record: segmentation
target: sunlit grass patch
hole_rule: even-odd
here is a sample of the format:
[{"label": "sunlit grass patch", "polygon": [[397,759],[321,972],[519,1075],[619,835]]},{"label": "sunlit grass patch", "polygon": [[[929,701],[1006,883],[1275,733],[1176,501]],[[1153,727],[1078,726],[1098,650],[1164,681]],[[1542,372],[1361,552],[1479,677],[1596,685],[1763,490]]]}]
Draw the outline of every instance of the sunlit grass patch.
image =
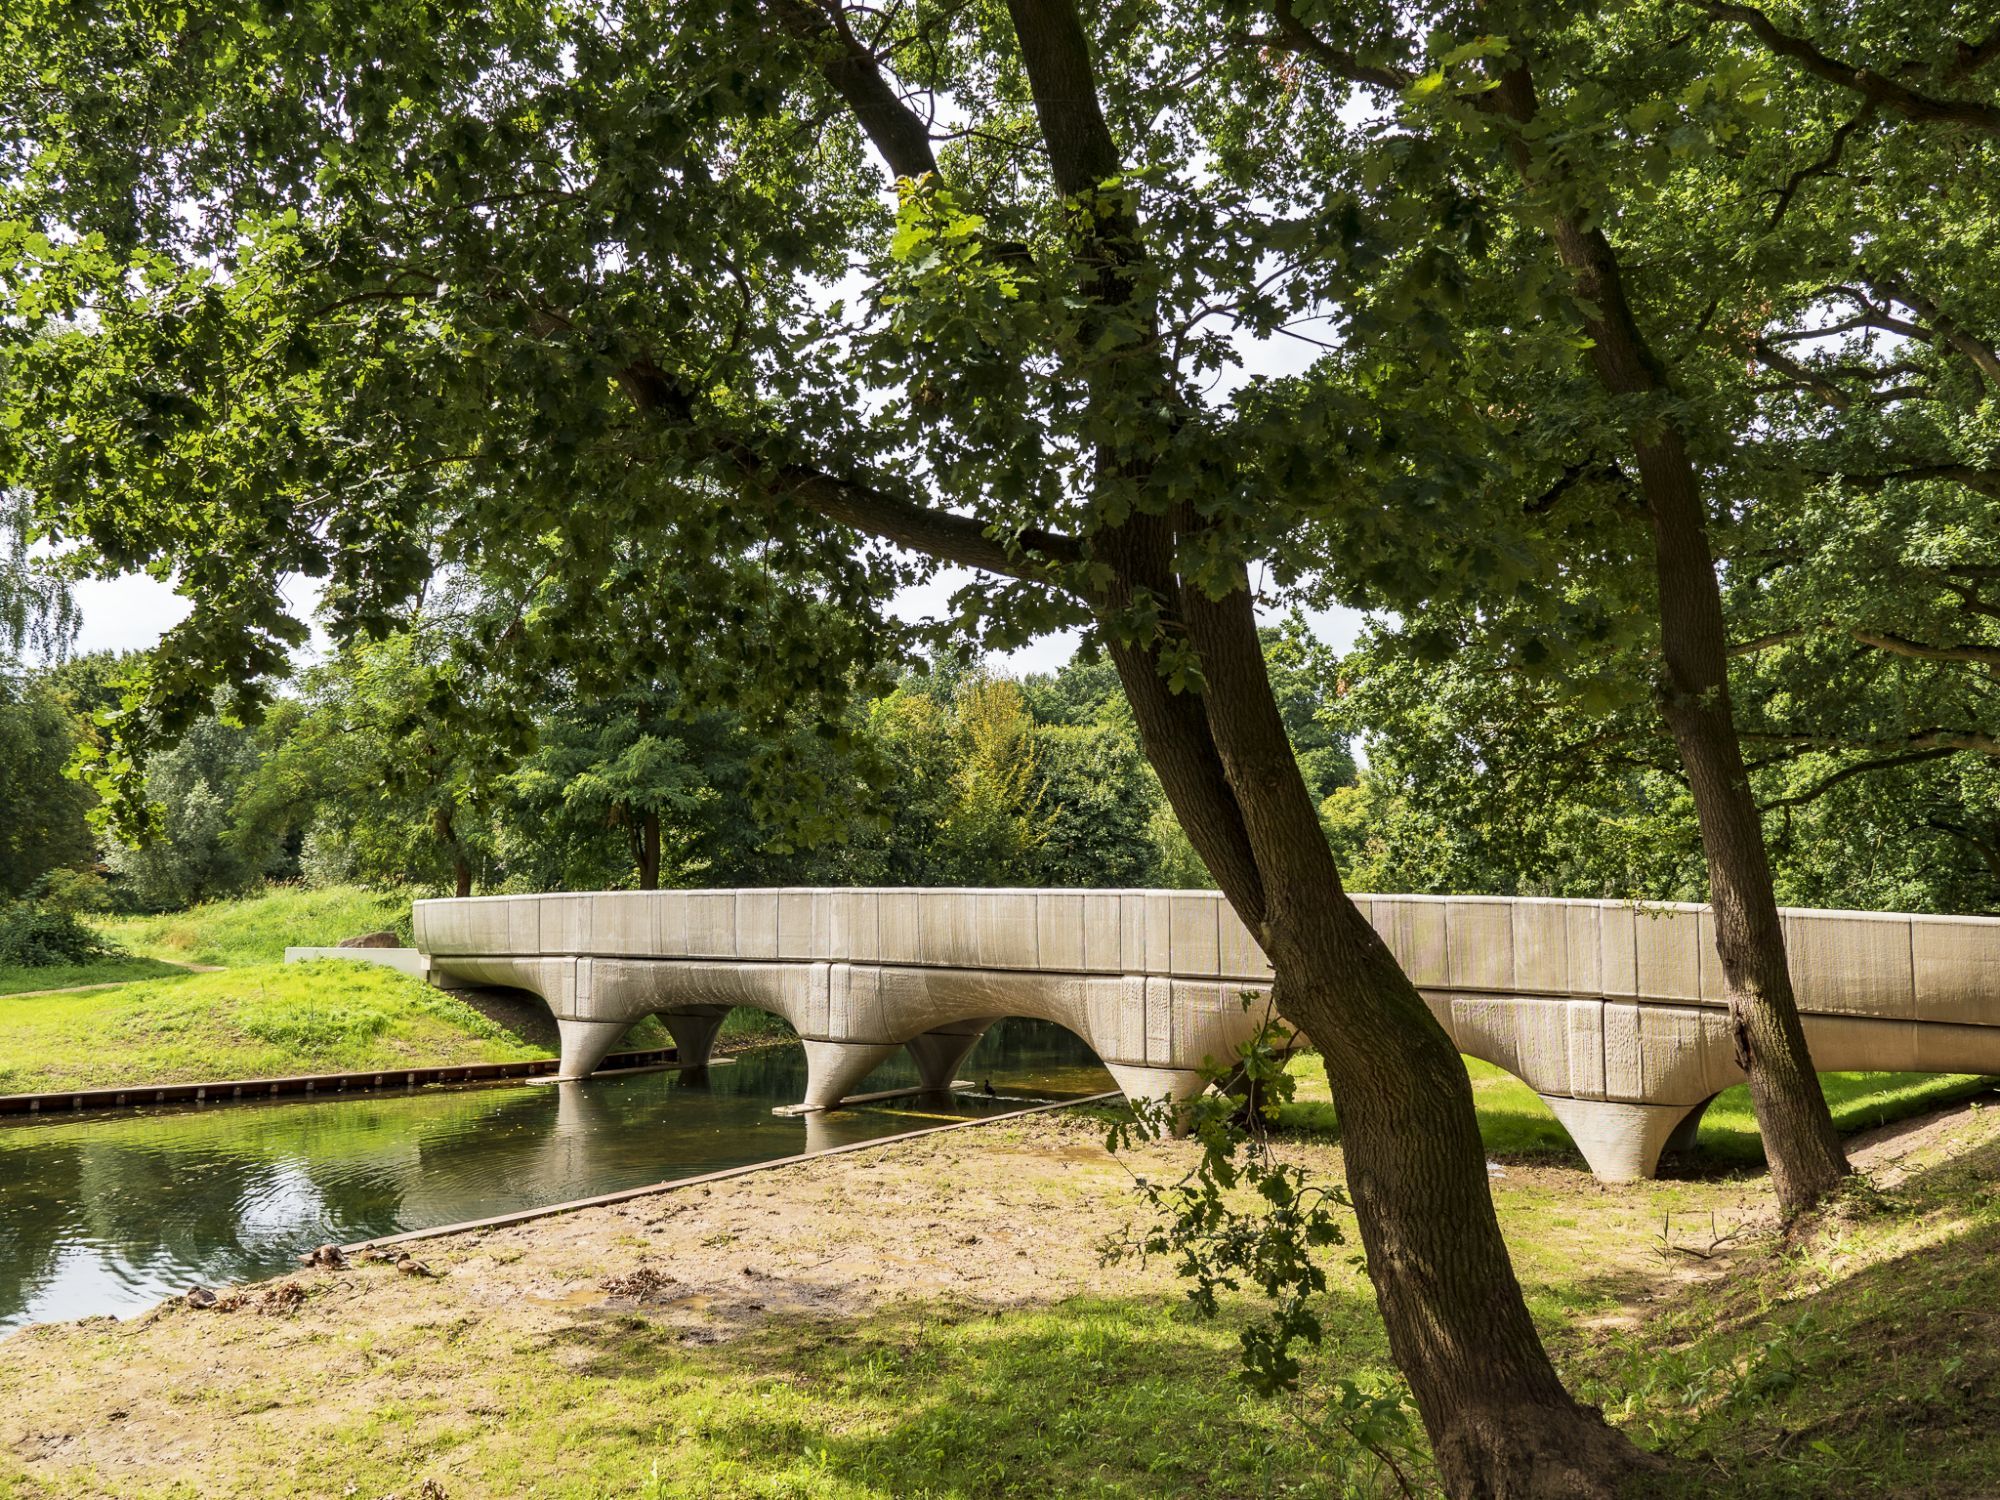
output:
[{"label": "sunlit grass patch", "polygon": [[130,952],[148,957],[207,965],[230,965],[277,962],[287,946],[332,946],[348,938],[375,931],[393,930],[404,944],[411,943],[411,892],[378,892],[355,887],[304,888],[275,885],[256,897],[206,903],[181,912],[156,916],[100,918],[95,925]]},{"label": "sunlit grass patch", "polygon": [[[1466,1058],[1482,1135],[1489,1153],[1504,1159],[1543,1158],[1583,1166],[1582,1158],[1567,1133],[1537,1094],[1519,1079],[1492,1064]],[[1819,1076],[1837,1127],[1846,1134],[1951,1105],[1980,1091],[1988,1085],[1976,1076],[1899,1073],[1827,1073]],[[1705,1112],[1698,1133],[1697,1158],[1719,1166],[1755,1167],[1765,1160],[1746,1086],[1740,1084],[1719,1094]],[[1337,1137],[1338,1121],[1319,1056],[1303,1053],[1291,1065],[1299,1080],[1296,1101],[1280,1110],[1279,1123],[1287,1131],[1320,1138]]]},{"label": "sunlit grass patch", "polygon": [[135,1084],[515,1060],[547,1055],[456,997],[384,967],[341,961],[294,965],[264,964],[67,994],[37,996],[0,1002],[0,1093],[32,1092]]}]

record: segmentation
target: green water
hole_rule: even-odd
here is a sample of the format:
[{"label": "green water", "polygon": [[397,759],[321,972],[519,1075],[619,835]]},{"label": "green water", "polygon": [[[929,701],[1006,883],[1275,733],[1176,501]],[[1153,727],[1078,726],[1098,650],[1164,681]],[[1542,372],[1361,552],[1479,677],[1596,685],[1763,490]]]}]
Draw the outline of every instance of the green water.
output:
[{"label": "green water", "polygon": [[[666,1071],[566,1085],[516,1085],[113,1113],[0,1125],[0,1331],[30,1322],[135,1311],[196,1284],[215,1286],[292,1269],[302,1250],[530,1208],[1004,1111],[1029,1100],[1083,1097],[1113,1087],[1087,1047],[1069,1032],[1044,1023],[1006,1020],[991,1029],[959,1073],[1007,1097],[929,1095],[807,1117],[773,1116],[773,1106],[795,1104],[805,1092],[804,1058],[796,1043],[762,1048],[696,1075]],[[915,1067],[899,1052],[856,1092],[915,1085]]]}]

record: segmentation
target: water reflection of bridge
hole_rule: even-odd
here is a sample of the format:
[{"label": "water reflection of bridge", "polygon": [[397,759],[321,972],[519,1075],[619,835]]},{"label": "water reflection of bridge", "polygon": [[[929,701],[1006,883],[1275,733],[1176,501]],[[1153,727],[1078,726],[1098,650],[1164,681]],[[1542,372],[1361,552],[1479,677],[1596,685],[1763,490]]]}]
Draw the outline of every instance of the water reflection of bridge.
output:
[{"label": "water reflection of bridge", "polygon": [[[480,897],[416,903],[416,937],[433,977],[443,983],[512,985],[543,997],[560,1023],[563,1077],[586,1077],[639,1018],[658,1015],[688,1062],[700,1065],[728,1008],[745,1004],[782,1016],[797,1030],[808,1054],[807,1108],[834,1106],[899,1047],[908,1047],[927,1086],[944,1087],[993,1018],[1018,1014],[1057,1022],[1086,1039],[1129,1097],[1186,1098],[1205,1085],[1204,1065],[1230,1057],[1257,1024],[1243,996],[1269,989],[1270,970],[1247,930],[1214,892],[798,889]],[[1601,1178],[1649,1176],[1671,1136],[1692,1129],[1709,1100],[1742,1077],[1728,1029],[1710,916],[1702,907],[1537,899],[1367,896],[1356,898],[1461,1049],[1520,1076],[1546,1100]],[[2000,920],[1790,910],[1785,916],[1795,983],[1816,1063],[1821,1069],[2000,1073]]]}]

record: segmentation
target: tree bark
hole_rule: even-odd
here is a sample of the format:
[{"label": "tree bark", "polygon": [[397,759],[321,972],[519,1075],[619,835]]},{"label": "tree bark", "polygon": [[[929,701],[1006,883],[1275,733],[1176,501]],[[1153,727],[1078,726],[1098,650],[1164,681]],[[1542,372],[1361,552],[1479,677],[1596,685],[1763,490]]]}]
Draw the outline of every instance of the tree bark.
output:
[{"label": "tree bark", "polygon": [[470,863],[461,855],[454,855],[455,896],[462,899],[471,896],[473,888],[473,873]]},{"label": "tree bark", "polygon": [[[1748,1075],[1753,1104],[1780,1204],[1787,1216],[1807,1211],[1837,1189],[1849,1169],[1804,1039],[1761,825],[1735,727],[1728,683],[1729,645],[1698,475],[1679,427],[1670,418],[1651,418],[1634,443],[1635,458],[1653,537],[1663,664],[1661,710],[1687,774],[1703,842],[1720,959],[1737,1061]],[[1558,255],[1573,277],[1591,342],[1590,361],[1600,385],[1614,397],[1666,394],[1666,380],[1626,298],[1618,260],[1607,238],[1558,203],[1550,205],[1551,232]],[[1496,108],[1518,124],[1532,120],[1537,108],[1531,76],[1523,63],[1504,72],[1493,95]],[[1517,135],[1512,146],[1517,170],[1530,191],[1540,185],[1526,143]]]},{"label": "tree bark", "polygon": [[1424,1416],[1441,1476],[1453,1496],[1602,1495],[1651,1461],[1563,1388],[1528,1313],[1495,1214],[1468,1076],[1454,1044],[1375,930],[1346,896],[1268,680],[1247,579],[1219,602],[1184,588],[1185,625],[1204,667],[1206,721],[1238,802],[1263,878],[1267,912],[1258,934],[1274,967],[1278,1010],[1313,1041],[1323,1057],[1341,1123],[1347,1181],[1391,1348]]},{"label": "tree bark", "polygon": [[643,813],[638,877],[640,890],[658,890],[661,861],[661,828],[659,815],[655,810]]}]

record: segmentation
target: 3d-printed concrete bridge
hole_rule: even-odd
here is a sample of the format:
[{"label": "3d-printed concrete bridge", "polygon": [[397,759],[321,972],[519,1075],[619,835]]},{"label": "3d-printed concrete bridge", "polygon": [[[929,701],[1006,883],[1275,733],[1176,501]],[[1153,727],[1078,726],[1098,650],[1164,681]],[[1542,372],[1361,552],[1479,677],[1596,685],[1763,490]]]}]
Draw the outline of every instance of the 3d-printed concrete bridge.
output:
[{"label": "3d-printed concrete bridge", "polygon": [[[946,1087],[986,1026],[1001,1016],[1037,1017],[1067,1026],[1091,1044],[1128,1097],[1186,1098],[1204,1086],[1204,1063],[1228,1060],[1257,1024],[1242,995],[1269,985],[1270,966],[1231,908],[1214,892],[831,889],[763,889],[489,897],[417,902],[415,938],[436,983],[529,989],[549,1004],[561,1028],[561,1077],[586,1077],[637,1019],[659,1015],[686,1062],[701,1064],[729,1007],[756,1006],[790,1021],[808,1053],[807,1109],[832,1108],[898,1047],[910,1048],[927,1086]],[[1356,896],[1461,1051],[1518,1075],[1546,1101],[1601,1179],[1649,1177],[1669,1142],[1689,1139],[1708,1101],[1744,1076],[1733,1058],[1710,914],[1700,907],[1541,899]],[[1784,914],[1791,963],[1809,1045],[1819,1069],[2000,1073],[2000,920],[1793,910]]]}]

